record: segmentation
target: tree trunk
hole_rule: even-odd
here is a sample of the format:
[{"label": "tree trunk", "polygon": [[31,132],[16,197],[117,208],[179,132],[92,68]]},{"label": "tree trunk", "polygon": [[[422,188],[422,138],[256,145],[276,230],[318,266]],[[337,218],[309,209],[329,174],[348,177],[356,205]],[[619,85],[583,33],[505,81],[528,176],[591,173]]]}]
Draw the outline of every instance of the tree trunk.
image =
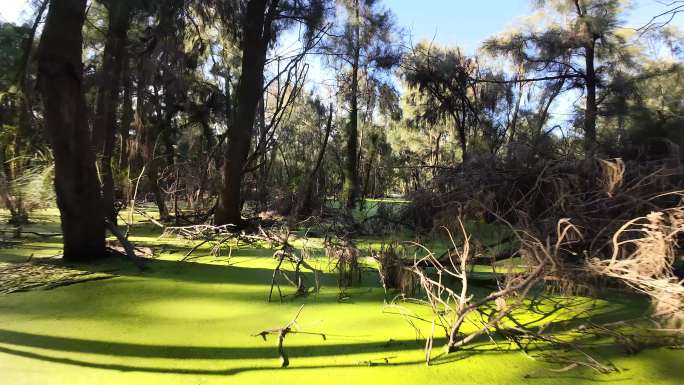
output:
[{"label": "tree trunk", "polygon": [[[15,203],[16,195],[12,193],[12,187],[8,176],[11,172],[9,164],[6,160],[6,145],[0,143],[0,162],[3,166],[0,169],[0,196],[5,207],[10,213],[10,218],[8,223],[14,225],[22,225],[27,221],[20,221],[24,218],[20,210],[21,206]],[[2,121],[0,121],[0,126],[2,126]]]},{"label": "tree trunk", "polygon": [[316,181],[316,177],[319,173],[320,168],[322,164],[329,139],[332,129],[333,107],[331,104],[324,138],[313,168],[300,189],[298,195],[298,204],[295,210],[296,216],[301,218],[310,215],[313,209],[312,206],[312,197]]},{"label": "tree trunk", "polygon": [[39,87],[44,103],[47,135],[52,145],[55,163],[55,187],[57,202],[60,212],[64,246],[64,259],[86,261],[105,255],[105,230],[104,213],[95,164],[95,153],[90,138],[85,101],[82,85],[82,29],[85,18],[86,0],[63,0],[51,2],[37,55]]},{"label": "tree trunk", "polygon": [[369,188],[370,178],[374,160],[377,154],[377,143],[371,141],[371,147],[368,153],[368,157],[366,167],[364,172],[363,187],[362,192],[361,199],[364,199],[370,197],[369,192]]},{"label": "tree trunk", "polygon": [[271,39],[271,25],[278,0],[272,1],[269,7],[269,14],[266,15],[267,0],[250,0],[247,5],[244,21],[244,33],[242,45],[242,52],[241,75],[237,94],[237,98],[239,102],[234,123],[228,134],[228,145],[227,156],[223,172],[223,185],[214,220],[216,225],[224,225],[231,224],[241,228],[244,224],[241,215],[242,198],[241,193],[244,166],[250,150],[258,103],[263,94],[263,75],[268,45]]},{"label": "tree trunk", "polygon": [[130,75],[130,60],[127,53],[123,63],[122,75],[123,89],[123,95],[122,110],[121,123],[119,128],[120,132],[120,141],[119,168],[124,169],[129,164],[129,148],[130,132],[134,117],[132,93],[132,83]]},{"label": "tree trunk", "polygon": [[595,51],[596,39],[592,39],[585,49],[586,67],[586,77],[585,81],[586,89],[586,103],[584,127],[585,135],[585,154],[588,159],[596,155],[597,145],[596,127],[597,113],[597,104],[596,95],[597,83],[595,67]]},{"label": "tree trunk", "polygon": [[108,6],[108,14],[109,27],[106,38],[103,56],[103,63],[101,71],[101,83],[97,97],[95,128],[96,143],[101,155],[101,164],[100,168],[102,183],[102,195],[104,203],[105,214],[111,223],[116,224],[117,220],[117,213],[114,203],[114,181],[112,165],[112,157],[115,145],[116,131],[116,112],[119,101],[119,94],[127,40],[127,33],[130,22],[130,10],[128,1],[109,1]]},{"label": "tree trunk", "polygon": [[[260,207],[264,209],[267,207],[268,194],[267,185],[269,174],[269,163],[268,165],[269,155],[265,149],[259,156],[260,159],[256,160],[261,164],[255,174],[257,179],[257,195]],[[258,123],[259,131],[259,138],[266,138],[267,134],[267,129],[265,119],[265,101],[263,97],[259,104],[258,111],[259,125]]]},{"label": "tree trunk", "polygon": [[147,121],[146,104],[147,103],[146,96],[148,85],[145,69],[145,58],[141,57],[138,63],[138,81],[136,95],[136,115],[135,124],[138,137],[139,151],[137,155],[146,169],[146,174],[149,185],[149,190],[154,196],[155,202],[158,208],[160,220],[164,221],[168,219],[168,211],[166,207],[164,197],[158,183],[159,172],[158,167],[158,160],[156,155],[157,141],[158,136],[157,131],[153,128],[158,126]]},{"label": "tree trunk", "polygon": [[358,197],[359,189],[357,157],[358,143],[358,80],[360,61],[360,9],[359,0],[354,1],[355,14],[354,41],[354,51],[352,68],[350,119],[347,129],[347,156],[344,171],[343,197],[345,206],[349,209],[353,208]]},{"label": "tree trunk", "polygon": [[436,139],[434,154],[433,161],[432,177],[433,179],[437,177],[437,167],[439,164],[439,160],[441,141],[442,138],[444,133],[440,131]]},{"label": "tree trunk", "polygon": [[459,117],[456,113],[452,113],[452,118],[454,119],[458,136],[460,149],[461,149],[461,154],[462,162],[465,163],[467,159],[468,154],[467,153],[467,141],[466,122],[465,111],[462,116],[463,117]]}]

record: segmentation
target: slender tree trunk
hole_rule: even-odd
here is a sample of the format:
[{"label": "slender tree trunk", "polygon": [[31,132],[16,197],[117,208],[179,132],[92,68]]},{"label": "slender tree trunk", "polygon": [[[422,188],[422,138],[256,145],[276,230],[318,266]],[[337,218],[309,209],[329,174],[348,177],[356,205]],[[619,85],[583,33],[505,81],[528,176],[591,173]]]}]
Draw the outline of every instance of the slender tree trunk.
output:
[{"label": "slender tree trunk", "polygon": [[[9,224],[21,224],[19,223],[15,223],[16,218],[20,218],[20,214],[17,211],[16,206],[11,189],[11,185],[9,181],[8,175],[10,171],[8,171],[9,167],[9,162],[6,162],[6,145],[0,143],[0,161],[3,166],[0,169],[0,196],[5,207],[10,213],[10,217]],[[2,126],[2,121],[0,121],[0,126]]]},{"label": "slender tree trunk", "polygon": [[[164,221],[168,219],[168,212],[162,192],[158,184],[159,171],[158,160],[156,154],[158,130],[154,129],[158,126],[147,121],[146,104],[147,103],[146,96],[148,84],[145,69],[145,57],[140,57],[138,64],[138,81],[136,95],[136,114],[135,125],[138,137],[138,152],[135,156],[139,159],[146,169],[146,175],[149,186],[149,190],[154,196],[155,202],[158,208],[160,220]],[[158,112],[158,119],[162,119],[161,118]]]},{"label": "slender tree trunk", "polygon": [[441,130],[436,139],[435,147],[434,152],[433,158],[433,162],[432,164],[433,168],[431,172],[433,178],[436,178],[437,174],[437,167],[439,164],[439,160],[441,144],[441,140],[444,134]]},{"label": "slender tree trunk", "polygon": [[[257,181],[257,194],[259,203],[261,207],[266,208],[268,197],[267,184],[269,173],[269,165],[268,163],[269,155],[267,151],[263,151],[257,161],[260,162],[260,168],[256,171]],[[263,97],[260,101],[258,109],[259,125],[259,138],[265,138],[267,129],[265,121],[265,101]]]},{"label": "slender tree trunk", "polygon": [[130,61],[127,53],[124,59],[122,72],[123,94],[121,124],[119,128],[120,134],[120,143],[119,166],[120,169],[124,169],[129,163],[129,150],[130,132],[134,117],[132,93],[132,84],[130,74]]},{"label": "slender tree trunk", "polygon": [[154,196],[155,202],[158,208],[160,220],[165,222],[169,217],[169,213],[166,205],[165,198],[159,185],[159,161],[160,157],[157,156],[157,151],[160,135],[164,127],[162,127],[163,115],[161,107],[157,88],[155,84],[154,89],[155,101],[157,110],[156,117],[157,119],[156,124],[144,125],[144,150],[146,164],[149,170],[147,175],[150,189]]},{"label": "slender tree trunk", "polygon": [[466,123],[465,114],[461,117],[454,113],[452,113],[452,117],[455,121],[457,133],[458,134],[459,144],[461,151],[462,162],[464,163],[467,159],[467,139],[466,126],[465,128]]},{"label": "slender tree trunk", "polygon": [[376,144],[371,144],[371,148],[368,154],[368,157],[364,175],[362,194],[362,199],[369,197],[369,186],[370,178],[374,160],[377,154],[377,148]]},{"label": "slender tree trunk", "polygon": [[242,70],[237,94],[237,98],[239,102],[234,124],[228,134],[228,150],[223,172],[223,187],[215,215],[215,224],[220,225],[232,224],[241,228],[244,224],[241,215],[242,197],[241,192],[244,166],[250,150],[258,104],[263,95],[263,75],[268,45],[271,39],[271,26],[278,1],[274,0],[270,2],[268,16],[266,11],[267,0],[250,0],[247,5],[244,21],[244,33],[242,45]]},{"label": "slender tree trunk", "polygon": [[375,151],[371,151],[368,155],[367,165],[364,173],[364,177],[362,193],[362,199],[372,197],[372,194],[368,193],[370,192],[369,186],[370,188],[370,180],[372,168],[375,156]]},{"label": "slender tree trunk", "polygon": [[322,145],[310,174],[306,178],[302,186],[299,190],[298,197],[298,204],[295,213],[300,218],[310,215],[313,209],[312,206],[312,198],[317,176],[322,165],[330,135],[332,130],[333,107],[331,104],[326,128]]},{"label": "slender tree trunk", "polygon": [[597,87],[597,83],[595,67],[595,50],[596,40],[592,38],[591,42],[585,47],[586,69],[586,77],[585,81],[586,87],[586,103],[584,127],[585,135],[585,152],[587,159],[596,155],[597,145],[596,127],[597,115],[597,101],[596,97]]},{"label": "slender tree trunk", "polygon": [[55,189],[62,225],[65,259],[85,261],[105,255],[105,230],[104,213],[95,164],[95,152],[90,139],[85,100],[82,85],[82,29],[85,18],[86,0],[63,0],[51,2],[37,55],[38,65],[39,87],[45,107],[46,129],[53,149],[55,164]]},{"label": "slender tree trunk", "polygon": [[358,160],[357,154],[358,148],[358,100],[359,84],[358,80],[360,61],[360,7],[359,0],[354,0],[355,17],[354,22],[354,35],[353,40],[354,50],[351,75],[352,76],[350,102],[350,120],[347,126],[347,156],[344,171],[343,197],[345,206],[349,209],[353,208],[359,195]]},{"label": "slender tree trunk", "polygon": [[119,100],[119,94],[127,41],[127,33],[130,22],[130,11],[128,1],[107,1],[109,26],[104,49],[101,73],[102,82],[98,91],[95,124],[95,135],[101,158],[101,164],[100,168],[102,183],[102,194],[106,215],[110,222],[115,224],[117,220],[117,212],[115,208],[114,179],[112,165],[112,158],[115,144],[116,132],[116,113]]}]

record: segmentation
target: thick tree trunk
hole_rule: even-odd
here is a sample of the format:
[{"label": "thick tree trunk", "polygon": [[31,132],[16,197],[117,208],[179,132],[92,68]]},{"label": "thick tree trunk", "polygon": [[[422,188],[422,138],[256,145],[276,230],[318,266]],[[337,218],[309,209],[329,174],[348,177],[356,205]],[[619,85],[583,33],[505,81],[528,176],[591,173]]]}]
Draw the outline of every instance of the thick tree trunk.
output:
[{"label": "thick tree trunk", "polygon": [[359,0],[354,0],[355,11],[354,50],[351,75],[350,116],[350,120],[347,126],[347,157],[344,169],[344,176],[343,193],[344,205],[349,209],[353,208],[357,200],[359,192],[358,163],[358,157],[357,153],[358,149],[358,100],[359,84],[358,80],[360,61],[360,8]]},{"label": "thick tree trunk", "polygon": [[241,228],[244,224],[241,215],[242,198],[241,193],[244,166],[248,156],[251,144],[258,103],[263,94],[263,75],[268,45],[271,39],[271,24],[273,19],[271,14],[278,1],[271,1],[269,8],[269,15],[266,15],[266,6],[269,0],[250,0],[247,6],[244,22],[244,33],[242,45],[242,70],[237,94],[237,98],[239,102],[234,123],[228,134],[228,150],[223,172],[223,187],[215,215],[215,224],[220,225],[231,224]]},{"label": "thick tree trunk", "polygon": [[115,145],[116,131],[116,112],[119,101],[119,93],[127,40],[127,33],[130,22],[130,11],[128,1],[109,1],[108,5],[109,17],[109,28],[107,34],[103,56],[103,63],[101,71],[101,84],[98,92],[96,110],[97,116],[95,120],[95,135],[101,158],[101,164],[100,168],[102,183],[102,194],[106,215],[111,223],[116,224],[117,220],[117,214],[114,203],[114,182],[112,164],[112,157]]},{"label": "thick tree trunk", "polygon": [[585,81],[586,89],[586,104],[584,124],[585,144],[585,154],[588,159],[595,156],[597,148],[596,123],[597,119],[597,101],[596,97],[597,87],[597,83],[595,67],[595,50],[596,40],[592,39],[588,46],[585,48],[586,70],[586,77]]},{"label": "thick tree trunk", "polygon": [[90,139],[85,101],[82,85],[82,29],[85,17],[86,0],[62,0],[51,2],[37,55],[38,65],[39,86],[45,109],[47,135],[52,145],[55,163],[55,189],[62,225],[65,259],[85,261],[105,255],[105,229],[104,214],[95,164],[95,152]]}]

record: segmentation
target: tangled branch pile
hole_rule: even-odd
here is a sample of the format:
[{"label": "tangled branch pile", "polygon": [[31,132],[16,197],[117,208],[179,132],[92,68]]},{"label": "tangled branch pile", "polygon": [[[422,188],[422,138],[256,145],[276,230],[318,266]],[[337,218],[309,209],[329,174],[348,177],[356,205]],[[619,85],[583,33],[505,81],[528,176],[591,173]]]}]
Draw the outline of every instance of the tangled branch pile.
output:
[{"label": "tangled branch pile", "polygon": [[617,279],[638,291],[650,296],[654,304],[654,318],[662,320],[674,327],[684,327],[684,279],[675,276],[673,266],[676,260],[679,234],[684,232],[684,207],[678,207],[652,213],[644,217],[637,218],[627,222],[613,235],[613,253],[610,258],[605,259],[595,258],[589,261],[589,267],[596,273]]},{"label": "tangled branch pile", "polygon": [[[599,289],[607,285],[631,288],[650,297],[653,304],[652,319],[673,329],[681,328],[684,323],[684,278],[676,276],[676,266],[682,259],[678,242],[684,232],[684,195],[681,191],[684,171],[676,162],[626,165],[621,159],[573,163],[561,162],[547,163],[538,169],[516,170],[490,169],[491,173],[476,175],[463,171],[451,176],[450,190],[424,192],[406,213],[433,213],[433,217],[414,217],[417,224],[432,222],[432,227],[457,228],[462,234],[462,242],[454,242],[448,258],[438,258],[428,250],[424,258],[416,258],[411,269],[425,293],[425,298],[412,300],[429,306],[431,317],[421,316],[401,308],[401,313],[413,322],[417,319],[431,323],[433,332],[426,345],[426,356],[429,362],[435,328],[444,330],[447,352],[455,351],[480,336],[495,333],[520,346],[521,339],[562,345],[582,353],[583,359],[569,364],[576,366],[588,366],[602,373],[612,369],[585,353],[580,346],[575,346],[545,330],[521,323],[514,315],[528,307],[530,294],[561,288],[562,293],[574,292],[580,287]],[[496,222],[509,228],[514,237],[516,264],[503,272],[492,265],[496,288],[490,292],[476,294],[469,285],[467,267],[473,260],[473,246],[461,217]]]}]

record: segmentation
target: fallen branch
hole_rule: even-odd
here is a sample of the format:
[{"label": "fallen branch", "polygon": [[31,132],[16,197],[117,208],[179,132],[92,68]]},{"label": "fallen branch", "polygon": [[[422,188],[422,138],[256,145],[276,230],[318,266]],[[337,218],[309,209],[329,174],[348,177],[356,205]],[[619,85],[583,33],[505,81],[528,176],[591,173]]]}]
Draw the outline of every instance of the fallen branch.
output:
[{"label": "fallen branch", "polygon": [[135,212],[136,212],[144,217],[154,224],[162,229],[165,229],[166,227],[164,224],[158,221],[149,215],[143,210],[137,209],[136,207]]},{"label": "fallen branch", "polygon": [[300,334],[317,335],[322,337],[324,341],[327,339],[324,333],[298,331],[293,329],[296,325],[299,317],[303,309],[304,305],[301,305],[298,310],[294,318],[283,327],[265,330],[253,335],[254,337],[259,336],[266,342],[268,335],[277,335],[278,340],[277,343],[277,348],[281,362],[281,367],[284,368],[288,367],[290,362],[288,357],[284,349],[284,339],[289,334]]},{"label": "fallen branch", "polygon": [[136,264],[138,268],[143,269],[145,268],[142,258],[138,257],[135,252],[135,247],[127,240],[125,236],[118,228],[118,227],[105,218],[105,223],[108,230],[114,235],[124,248],[126,256],[130,259]]}]

